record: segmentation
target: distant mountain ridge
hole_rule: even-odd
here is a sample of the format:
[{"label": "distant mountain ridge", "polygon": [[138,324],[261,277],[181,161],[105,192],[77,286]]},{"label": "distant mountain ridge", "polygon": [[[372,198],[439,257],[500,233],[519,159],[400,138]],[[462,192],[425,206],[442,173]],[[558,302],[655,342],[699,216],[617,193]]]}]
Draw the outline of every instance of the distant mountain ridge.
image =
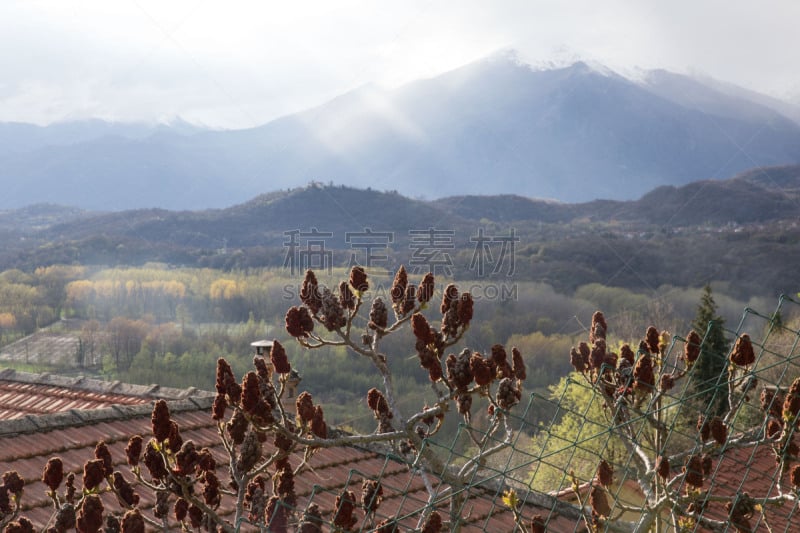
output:
[{"label": "distant mountain ridge", "polygon": [[128,123],[110,122],[97,119],[89,120],[56,122],[47,126],[15,122],[0,122],[0,154],[28,152],[51,146],[64,146],[99,140],[106,137],[135,140],[140,140],[159,134],[191,135],[205,129],[191,124],[179,119],[164,123],[142,123],[132,122]]},{"label": "distant mountain ridge", "polygon": [[701,180],[681,186],[660,186],[634,201],[595,200],[590,202],[570,204],[532,199],[514,195],[486,196],[462,196],[437,200],[433,204],[448,212],[462,211],[470,213],[474,218],[509,223],[516,221],[531,221],[547,223],[566,223],[578,220],[592,220],[604,222],[622,221],[647,226],[685,227],[708,223],[715,224],[748,224],[790,219],[800,217],[800,165],[754,168],[725,180]]},{"label": "distant mountain ridge", "polygon": [[644,227],[661,226],[678,228],[703,224],[746,224],[800,218],[800,165],[751,169],[726,180],[702,180],[678,187],[665,185],[652,190],[637,200],[623,201],[600,200],[580,203],[566,203],[529,198],[518,195],[457,195],[429,201],[408,198],[396,192],[313,183],[304,187],[262,194],[246,202],[221,209],[186,211],[151,209],[98,213],[60,206],[42,204],[15,210],[0,211],[0,227],[11,227],[20,233],[37,234],[49,240],[78,240],[99,235],[133,236],[154,242],[164,240],[183,246],[211,246],[226,241],[234,246],[275,245],[285,238],[284,232],[296,229],[305,231],[313,227],[343,235],[348,231],[360,231],[368,227],[376,231],[406,232],[413,228],[473,226],[477,223],[511,225],[517,222],[560,224],[584,221],[623,222]]},{"label": "distant mountain ridge", "polygon": [[635,199],[659,186],[679,186],[702,179],[721,178],[753,167],[800,163],[800,112],[792,105],[725,84],[656,70],[635,81],[580,62],[562,68],[535,70],[506,54],[479,61],[436,77],[389,90],[366,86],[312,109],[278,119],[256,128],[232,131],[209,131],[183,124],[168,125],[151,130],[89,123],[70,131],[68,124],[19,134],[25,127],[0,124],[0,187],[0,210],[43,202],[69,204],[88,209],[113,211],[150,206],[174,210],[217,208],[244,202],[262,191],[290,188],[313,181],[343,183],[360,188],[395,189],[409,197],[440,198],[455,195],[513,194],[571,202]]},{"label": "distant mountain ridge", "polygon": [[800,258],[800,165],[753,169],[726,180],[704,180],[681,186],[660,186],[635,201],[601,200],[570,204],[511,195],[478,196],[459,195],[428,202],[409,198],[395,192],[319,184],[272,192],[227,208],[192,211],[150,209],[97,213],[45,204],[0,212],[0,270],[15,268],[27,270],[52,264],[115,265],[139,265],[154,261],[171,265],[237,269],[256,267],[285,268],[293,233],[304,232],[299,244],[305,248],[313,231],[338,266],[347,264],[356,249],[347,235],[384,231],[386,248],[378,250],[388,268],[411,261],[415,230],[426,241],[428,232],[439,232],[462,276],[475,257],[476,233],[481,229],[491,236],[517,235],[515,280],[543,281],[562,291],[588,283],[612,283],[627,287],[654,288],[662,284],[697,286],[713,281],[734,283],[740,291],[795,291],[800,279],[796,266]]}]

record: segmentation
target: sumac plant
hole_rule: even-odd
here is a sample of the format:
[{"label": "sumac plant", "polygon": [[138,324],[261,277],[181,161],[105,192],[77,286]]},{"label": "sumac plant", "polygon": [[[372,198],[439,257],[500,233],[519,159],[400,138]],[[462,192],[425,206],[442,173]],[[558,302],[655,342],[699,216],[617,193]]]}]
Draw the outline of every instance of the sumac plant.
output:
[{"label": "sumac plant", "polygon": [[[572,488],[583,505],[585,526],[594,531],[612,529],[623,512],[635,513],[639,520],[632,525],[632,531],[724,531],[751,532],[758,523],[769,529],[768,508],[797,506],[800,481],[799,449],[796,439],[800,409],[800,378],[795,379],[786,393],[767,388],[757,395],[757,373],[753,370],[756,359],[752,342],[748,334],[740,335],[728,356],[728,366],[719,381],[726,385],[725,412],[721,415],[705,414],[701,405],[698,421],[682,421],[674,414],[685,404],[685,398],[699,391],[676,391],[685,378],[693,371],[701,354],[702,337],[693,330],[685,338],[682,352],[671,357],[670,334],[650,326],[637,346],[621,345],[618,352],[613,351],[607,341],[608,326],[602,312],[594,312],[588,338],[570,351],[570,363],[602,403],[610,434],[618,438],[627,450],[624,478],[635,479],[644,501],[634,506],[617,499],[609,486],[616,475],[610,463],[601,457],[595,476],[582,487],[573,474]],[[734,496],[719,496],[713,492],[715,466],[725,453],[738,448],[751,448],[764,445],[773,452],[775,459],[774,483],[763,486],[765,494],[754,494],[746,485]],[[760,401],[760,419],[739,431],[731,431],[738,413],[745,404]],[[677,449],[668,440],[679,432],[692,436],[696,445]],[[782,484],[781,477],[789,472],[790,484]],[[716,512],[706,513],[710,506],[716,506]]]},{"label": "sumac plant", "polygon": [[[93,457],[85,462],[82,477],[66,472],[61,458],[53,457],[44,465],[42,477],[55,510],[46,530],[57,532],[76,530],[85,533],[112,531],[132,532],[181,530],[301,532],[349,531],[361,522],[382,533],[401,530],[390,519],[372,522],[385,494],[379,480],[365,480],[360,495],[346,489],[336,498],[333,510],[324,514],[314,502],[300,507],[294,490],[297,476],[314,474],[308,460],[320,449],[378,443],[406,460],[410,468],[425,478],[431,500],[420,507],[416,532],[459,531],[467,491],[463,491],[490,456],[512,446],[514,432],[507,414],[521,399],[521,388],[526,372],[521,352],[496,344],[484,353],[457,347],[473,320],[473,297],[450,283],[437,295],[434,276],[430,273],[413,283],[402,266],[397,272],[386,300],[378,296],[367,300],[371,282],[363,268],[355,266],[347,279],[332,289],[319,284],[313,271],[306,271],[298,304],[288,309],[285,319],[286,333],[305,349],[344,346],[376,367],[381,379],[363,395],[377,422],[374,433],[352,434],[335,431],[326,424],[324,409],[307,390],[289,400],[285,390],[293,367],[281,341],[274,340],[267,360],[256,355],[252,370],[237,378],[226,359],[218,359],[215,387],[216,393],[210,415],[217,424],[219,438],[228,458],[219,465],[210,450],[184,438],[165,401],[156,401],[151,415],[152,435],[132,435],[126,447],[127,472],[118,470],[105,442],[98,443]],[[382,340],[405,327],[411,330],[419,363],[429,376],[436,400],[409,413],[401,410],[391,371],[393,356],[382,351]],[[455,466],[424,442],[439,431],[447,414],[470,422],[472,413],[479,408],[489,413],[481,430],[468,432],[477,451]],[[6,531],[32,531],[32,525],[21,515],[19,501],[24,483],[13,473],[7,473],[0,491],[0,519]],[[452,487],[448,514],[432,505],[440,479]],[[118,504],[112,508],[103,505],[99,494],[112,491]],[[141,491],[151,491],[153,508],[140,509]]]}]

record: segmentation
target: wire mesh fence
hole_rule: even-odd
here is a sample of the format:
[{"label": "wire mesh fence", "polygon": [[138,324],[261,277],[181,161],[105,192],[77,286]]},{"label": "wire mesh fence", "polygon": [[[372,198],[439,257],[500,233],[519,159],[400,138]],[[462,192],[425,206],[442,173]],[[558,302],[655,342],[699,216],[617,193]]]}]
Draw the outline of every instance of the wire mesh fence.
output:
[{"label": "wire mesh fence", "polygon": [[[795,470],[798,451],[795,436],[800,399],[800,382],[791,386],[800,374],[800,331],[783,320],[798,313],[800,305],[795,299],[783,296],[772,314],[746,308],[736,326],[723,331],[732,342],[727,354],[704,352],[712,323],[696,347],[687,336],[662,336],[660,348],[651,351],[644,341],[629,364],[609,347],[599,365],[588,362],[546,393],[529,393],[518,407],[504,414],[514,432],[491,431],[467,424],[460,425],[453,439],[428,438],[424,444],[443,459],[441,472],[423,472],[412,459],[419,455],[385,454],[380,472],[351,471],[342,488],[356,490],[365,478],[381,481],[395,503],[383,506],[360,530],[371,532],[378,521],[390,517],[401,531],[419,528],[427,509],[441,509],[449,513],[451,530],[470,531],[797,531],[799,467]],[[721,357],[722,372],[699,386],[695,374],[699,366],[686,357],[694,349],[704,357]],[[407,476],[401,479],[386,475],[394,465],[405,463]],[[534,425],[532,414],[550,413],[548,422]],[[753,348],[751,358],[741,356],[748,346]],[[651,364],[652,377],[643,376]],[[458,485],[442,480],[462,479]],[[481,465],[470,464],[481,456]],[[468,473],[467,478],[450,475]],[[606,467],[614,474],[603,474]]]}]

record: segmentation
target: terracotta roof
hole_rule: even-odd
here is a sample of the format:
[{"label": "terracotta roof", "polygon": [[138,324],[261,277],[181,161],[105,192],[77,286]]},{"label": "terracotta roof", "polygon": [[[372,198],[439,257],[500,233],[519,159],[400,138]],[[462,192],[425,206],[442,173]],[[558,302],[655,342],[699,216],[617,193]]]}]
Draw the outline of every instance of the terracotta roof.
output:
[{"label": "terracotta roof", "polygon": [[[64,463],[65,472],[75,472],[78,479],[76,483],[80,488],[80,478],[84,461],[94,458],[93,454],[96,443],[103,439],[107,443],[114,459],[116,468],[123,472],[127,471],[124,449],[130,436],[139,433],[146,435],[150,428],[149,414],[152,410],[152,404],[129,406],[118,405],[102,409],[88,410],[73,410],[40,416],[28,416],[24,418],[0,422],[0,464],[3,470],[12,469],[17,471],[26,481],[22,513],[41,529],[52,516],[52,503],[46,495],[48,489],[41,481],[42,471],[48,459],[53,456],[60,456]],[[209,417],[199,410],[210,405],[210,398],[170,401],[176,420],[181,424],[183,437],[194,439],[198,444],[209,445]],[[153,503],[147,492],[142,491],[140,495],[145,505],[151,508]],[[112,508],[116,506],[109,497],[105,502]],[[130,480],[131,476],[129,472],[125,477]]]},{"label": "terracotta roof", "polygon": [[[776,456],[770,444],[763,443],[755,446],[726,450],[722,456],[714,458],[714,470],[703,488],[708,490],[710,496],[716,497],[733,498],[738,494],[748,493],[752,498],[777,497],[782,487],[784,493],[793,493],[788,471],[782,475],[776,460]],[[763,514],[756,511],[749,523],[754,527],[754,531],[794,531],[799,517],[797,507],[790,502],[786,502],[782,505],[771,505],[766,507]],[[711,502],[705,512],[708,517],[718,520],[727,520],[728,513],[723,502]]]},{"label": "terracotta roof", "polygon": [[193,396],[208,396],[212,393],[192,388],[188,389],[175,389],[154,385],[146,386],[127,384],[118,381],[110,382],[80,377],[67,377],[49,373],[37,374],[16,371],[12,369],[0,370],[0,421],[28,416],[67,411],[74,409],[94,409],[118,405],[133,405],[149,403],[155,398],[178,399]]},{"label": "terracotta roof", "polygon": [[[58,455],[62,458],[66,471],[75,472],[79,486],[83,462],[93,458],[93,451],[97,441],[106,440],[116,466],[128,480],[133,480],[125,461],[124,447],[132,434],[151,435],[151,404],[143,405],[123,405],[91,410],[71,410],[59,413],[0,421],[0,463],[2,470],[15,469],[26,481],[22,512],[40,528],[52,517],[52,503],[41,480],[42,470],[48,458]],[[348,447],[318,450],[309,463],[311,468],[296,478],[295,483],[299,509],[304,509],[312,500],[330,517],[336,496],[346,489],[351,490],[360,498],[362,479],[380,479],[384,490],[384,499],[376,515],[376,522],[387,517],[402,517],[402,531],[416,527],[418,511],[426,505],[428,493],[420,474],[410,471],[406,465],[387,454],[364,448]],[[192,439],[198,446],[210,447],[219,465],[227,464],[227,456],[218,438],[217,426],[210,416],[211,397],[196,397],[169,402],[172,418],[178,423],[184,440]],[[502,504],[502,486],[489,482],[471,488],[465,510],[469,513],[463,532],[509,532],[515,529],[512,513]],[[523,507],[523,514],[528,521],[538,513],[548,521],[548,531],[576,531],[576,519],[551,512],[551,508],[564,508],[563,504],[545,496],[530,493],[522,496],[529,502],[547,500],[545,508],[529,503]],[[137,490],[141,497],[140,506],[151,517],[153,502],[152,493]],[[117,508],[112,496],[104,494],[108,508]],[[219,477],[224,484],[229,477],[220,466]],[[443,497],[440,504],[445,513],[449,498]],[[434,487],[440,490],[447,488],[435,478]],[[302,459],[298,455],[291,463],[298,466]],[[226,508],[221,514],[230,514],[233,510]],[[364,523],[362,532],[370,528]]]}]

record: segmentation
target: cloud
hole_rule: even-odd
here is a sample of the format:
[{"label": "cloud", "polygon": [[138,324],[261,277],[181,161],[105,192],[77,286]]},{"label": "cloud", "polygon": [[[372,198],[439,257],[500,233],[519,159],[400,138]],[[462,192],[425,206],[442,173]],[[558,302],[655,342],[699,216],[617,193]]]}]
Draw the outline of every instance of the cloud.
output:
[{"label": "cloud", "polygon": [[617,68],[642,67],[686,71],[693,70],[779,96],[800,88],[800,38],[794,26],[800,18],[800,3],[772,0],[759,3],[713,0],[701,3],[678,0],[669,3],[577,0],[568,2],[516,0],[500,3],[469,0],[458,2],[375,2],[366,0],[277,2],[220,2],[194,0],[108,2],[100,1],[7,1],[0,3],[0,47],[8,53],[1,54],[0,118],[41,122],[92,115],[127,120],[178,116],[218,126],[251,127],[280,115],[308,107],[370,82],[391,86],[451,69],[501,48],[518,47],[522,58],[534,62],[548,60],[556,53],[582,56]]}]

